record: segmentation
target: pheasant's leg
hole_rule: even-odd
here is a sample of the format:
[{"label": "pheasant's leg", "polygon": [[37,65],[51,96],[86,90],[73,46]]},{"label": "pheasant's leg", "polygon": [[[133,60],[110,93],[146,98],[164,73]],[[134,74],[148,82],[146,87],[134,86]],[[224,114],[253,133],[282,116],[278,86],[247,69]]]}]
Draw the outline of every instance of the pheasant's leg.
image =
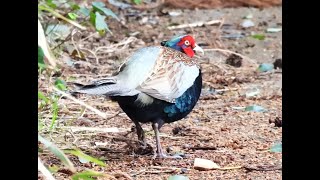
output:
[{"label": "pheasant's leg", "polygon": [[159,130],[158,126],[159,127],[158,123],[152,123],[152,127],[155,133],[156,142],[157,148],[157,152],[156,156],[160,158],[180,158],[181,160],[181,157],[179,156],[169,156],[164,153],[160,143]]},{"label": "pheasant's leg", "polygon": [[152,123],[152,127],[155,133],[156,142],[157,148],[157,156],[161,158],[164,158],[166,156],[163,152],[160,142],[159,131],[158,127],[158,123]]},{"label": "pheasant's leg", "polygon": [[134,123],[136,127],[138,139],[140,143],[141,143],[143,147],[148,147],[146,145],[145,135],[144,131],[139,123],[139,122],[134,121]]}]

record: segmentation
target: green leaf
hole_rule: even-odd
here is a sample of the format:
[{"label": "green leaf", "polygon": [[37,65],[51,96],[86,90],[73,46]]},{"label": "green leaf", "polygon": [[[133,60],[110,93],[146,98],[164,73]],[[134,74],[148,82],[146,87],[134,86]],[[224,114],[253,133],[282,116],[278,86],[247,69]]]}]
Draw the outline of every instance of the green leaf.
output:
[{"label": "green leaf", "polygon": [[57,7],[57,5],[51,1],[54,1],[52,0],[47,0],[46,4],[50,7],[54,9],[58,8]]},{"label": "green leaf", "polygon": [[270,71],[274,69],[274,65],[269,63],[263,63],[259,65],[258,70],[258,71],[263,72],[265,72]]},{"label": "green leaf", "polygon": [[104,22],[105,16],[103,16],[98,12],[96,12],[95,15],[95,26],[98,32],[99,30],[99,33],[103,33],[104,35],[105,30],[108,30],[111,34],[111,32],[108,27],[105,21]]},{"label": "green leaf", "polygon": [[38,46],[38,63],[45,65],[43,64],[45,64],[44,61],[44,54],[42,48]]},{"label": "green leaf", "polygon": [[47,104],[49,101],[50,100],[46,97],[44,95],[42,92],[38,91],[38,98],[42,100]]},{"label": "green leaf", "polygon": [[90,14],[90,10],[89,9],[84,7],[80,7],[80,9],[78,11],[86,16],[89,16]]},{"label": "green leaf", "polygon": [[267,110],[265,109],[261,106],[255,105],[251,105],[253,106],[247,106],[245,109],[245,111],[262,112],[265,112]]},{"label": "green leaf", "polygon": [[170,180],[189,180],[189,178],[185,176],[181,175],[175,175],[171,176],[167,179]]},{"label": "green leaf", "polygon": [[97,164],[102,166],[106,166],[107,165],[103,162],[95,158],[83,153],[82,151],[78,150],[64,150],[65,153],[69,153],[75,155],[76,157],[77,155],[79,159],[81,158],[82,160],[86,160]]},{"label": "green leaf", "polygon": [[55,85],[58,89],[63,91],[67,90],[65,81],[61,80],[62,79],[57,78],[54,84],[55,84]]},{"label": "green leaf", "polygon": [[73,13],[68,13],[69,18],[73,20],[77,20],[75,19],[79,16],[77,14]]},{"label": "green leaf", "polygon": [[93,5],[94,10],[103,12],[105,15],[110,16],[118,20],[119,22],[120,20],[115,13],[113,13],[110,9],[106,8],[104,3],[100,2],[92,2],[92,7]]},{"label": "green leaf", "polygon": [[64,39],[68,37],[71,32],[71,27],[64,24],[52,24],[48,25],[48,26],[46,30],[47,38],[47,39],[51,41],[51,42],[56,40],[59,39]]},{"label": "green leaf", "polygon": [[280,143],[282,142],[278,143],[274,145],[270,148],[270,152],[282,152],[282,143]]},{"label": "green leaf", "polygon": [[250,36],[252,37],[259,40],[264,40],[265,39],[265,35],[261,34],[257,34]]},{"label": "green leaf", "polygon": [[96,180],[91,177],[102,176],[104,175],[102,173],[90,170],[88,170],[86,171],[75,174],[71,177],[72,179],[73,180]]},{"label": "green leaf", "polygon": [[142,0],[133,0],[134,3],[138,5],[142,3]]},{"label": "green leaf", "polygon": [[90,20],[91,24],[95,27],[96,14],[94,12],[90,12]]},{"label": "green leaf", "polygon": [[38,63],[38,67],[44,69],[48,67],[44,64]]},{"label": "green leaf", "polygon": [[76,170],[73,164],[72,163],[64,153],[57,147],[51,142],[42,137],[39,133],[38,136],[38,140],[46,146],[44,147],[46,147],[55,155],[69,168],[72,172],[75,172]]},{"label": "green leaf", "polygon": [[[56,11],[55,12],[52,8],[40,5],[39,4],[38,9],[40,9],[41,10],[50,12],[52,15],[65,21],[83,30],[86,30],[86,27],[83,26],[78,23],[67,18],[62,15]],[[40,22],[39,23],[40,25]]]},{"label": "green leaf", "polygon": [[59,169],[59,167],[55,165],[51,165],[53,166],[48,166],[48,170],[52,173],[56,173]]},{"label": "green leaf", "polygon": [[104,7],[105,7],[105,4],[102,2],[92,2],[92,6],[97,8]]},{"label": "green leaf", "polygon": [[80,6],[74,3],[70,3],[71,9],[75,11],[80,9]]}]

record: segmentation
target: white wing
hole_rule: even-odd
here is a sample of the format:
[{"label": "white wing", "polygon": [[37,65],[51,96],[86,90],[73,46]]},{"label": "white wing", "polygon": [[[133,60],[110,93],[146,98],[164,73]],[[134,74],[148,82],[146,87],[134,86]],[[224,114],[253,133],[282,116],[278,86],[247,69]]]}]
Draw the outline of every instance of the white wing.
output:
[{"label": "white wing", "polygon": [[182,53],[175,50],[163,47],[163,50],[161,54],[158,58],[154,67],[149,77],[142,82],[136,89],[149,95],[149,96],[170,102],[174,102],[176,98],[180,97],[188,88],[192,86],[195,80],[199,74],[199,68],[194,59],[189,58],[188,56]]}]

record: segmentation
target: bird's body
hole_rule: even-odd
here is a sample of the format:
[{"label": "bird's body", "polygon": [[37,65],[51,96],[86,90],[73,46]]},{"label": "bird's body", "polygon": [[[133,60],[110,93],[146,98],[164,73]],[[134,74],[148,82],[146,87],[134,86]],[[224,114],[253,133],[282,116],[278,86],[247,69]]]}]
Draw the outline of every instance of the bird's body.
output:
[{"label": "bird's body", "polygon": [[[104,95],[108,96],[119,104],[121,108],[135,124],[137,129],[138,139],[145,144],[144,132],[139,123],[151,123],[156,135],[158,154],[161,157],[165,157],[161,147],[158,131],[164,123],[170,123],[181,119],[185,117],[191,112],[199,98],[202,86],[202,80],[201,71],[194,56],[187,53],[191,51],[186,51],[182,53],[176,50],[168,42],[163,46],[157,46],[142,48],[137,51],[131,56],[127,60],[119,69],[119,71],[115,76],[103,79],[84,86],[74,92],[97,95]],[[172,44],[176,46],[179,41],[174,40],[178,42]]]},{"label": "bird's body", "polygon": [[[143,123],[153,122],[157,122],[160,127],[165,123],[170,123],[181,119],[187,116],[191,111],[196,104],[199,98],[201,92],[202,82],[201,76],[199,71],[199,74],[195,81],[193,85],[189,88],[179,97],[175,101],[175,103],[171,103],[161,100],[149,97],[143,97],[146,98],[142,100],[141,96],[146,96],[145,94],[143,95],[140,94],[132,96],[111,96],[110,98],[115,101],[117,101],[122,109],[133,121],[137,121]],[[148,104],[151,100],[153,103]]]}]

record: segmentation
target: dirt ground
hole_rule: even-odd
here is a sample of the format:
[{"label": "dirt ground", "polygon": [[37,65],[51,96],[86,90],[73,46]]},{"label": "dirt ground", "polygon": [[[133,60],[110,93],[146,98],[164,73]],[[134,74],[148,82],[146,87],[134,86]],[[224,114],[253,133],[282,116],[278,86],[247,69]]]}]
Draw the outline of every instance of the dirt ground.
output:
[{"label": "dirt ground", "polygon": [[[76,131],[59,129],[50,136],[60,148],[78,148],[90,155],[105,160],[107,167],[102,167],[89,163],[81,163],[76,157],[70,156],[78,171],[88,168],[107,173],[121,179],[134,179],[138,180],[165,179],[174,174],[183,174],[192,180],[217,179],[282,179],[282,171],[270,169],[266,167],[282,167],[282,154],[266,151],[273,145],[282,140],[282,127],[273,121],[277,119],[282,120],[282,74],[280,69],[269,72],[257,72],[257,66],[261,63],[272,63],[277,59],[282,59],[282,32],[268,33],[267,28],[282,28],[282,6],[264,9],[246,8],[232,8],[209,10],[178,10],[166,8],[149,11],[123,10],[112,9],[120,16],[122,23],[110,20],[109,27],[114,34],[103,38],[94,35],[79,43],[82,47],[93,51],[102,46],[108,47],[96,54],[99,59],[99,65],[94,56],[87,51],[82,50],[88,57],[88,61],[71,59],[76,64],[72,66],[66,65],[61,75],[62,80],[84,82],[112,74],[130,53],[141,47],[149,45],[159,45],[162,40],[166,40],[177,34],[191,34],[195,37],[196,41],[205,51],[205,56],[200,59],[203,75],[204,86],[201,97],[191,114],[179,121],[164,125],[161,130],[161,139],[163,147],[171,154],[182,153],[186,156],[182,159],[153,160],[151,154],[141,155],[136,154],[134,149],[137,138],[135,132],[128,134],[133,124],[129,118],[123,113],[116,103],[102,97],[78,96],[79,99],[108,114],[108,118],[104,119],[89,110],[81,111],[85,109],[67,98],[59,99],[59,105],[63,109],[59,112],[58,127],[80,126],[101,129],[108,127],[122,128],[127,132],[115,133],[107,133],[96,131]],[[193,168],[194,158],[205,158],[213,161],[222,167],[230,167],[243,166],[257,168],[256,170],[241,169],[200,171]],[[228,56],[216,51],[210,50],[214,48],[227,49],[241,54],[250,58],[242,61],[254,66],[250,67],[245,64],[240,67],[227,66],[225,62]],[[168,26],[202,21],[221,20],[223,17],[223,25],[209,25],[198,27],[169,30]],[[41,157],[45,164],[49,166],[61,164],[59,160],[51,154],[42,154]],[[154,135],[150,123],[142,126],[146,132],[148,143],[155,149]],[[251,105],[258,105],[265,108],[267,112],[252,112],[239,109]],[[241,26],[245,16],[251,15],[254,26],[246,29]],[[66,171],[61,170],[53,175],[58,179],[68,179],[71,175]],[[265,34],[265,40],[259,40],[250,36],[254,34]],[[93,32],[80,32],[78,39],[86,37]],[[167,12],[182,12],[179,16],[171,17]],[[246,93],[255,91],[259,90],[256,96],[248,97]],[[70,59],[66,56],[61,56],[66,64]],[[197,149],[197,147],[206,147],[206,150]]]}]

